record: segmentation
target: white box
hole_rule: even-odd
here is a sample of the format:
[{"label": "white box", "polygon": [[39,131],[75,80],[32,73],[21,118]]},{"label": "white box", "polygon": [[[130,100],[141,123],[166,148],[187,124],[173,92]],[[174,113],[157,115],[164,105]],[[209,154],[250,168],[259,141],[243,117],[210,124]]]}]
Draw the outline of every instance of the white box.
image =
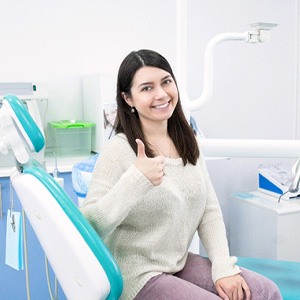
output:
[{"label": "white box", "polygon": [[231,254],[237,256],[265,258],[300,262],[300,200],[281,201],[279,204],[277,198],[258,192],[250,192],[255,197],[249,197],[241,195],[237,195],[233,196],[230,202],[230,220],[229,241]]}]

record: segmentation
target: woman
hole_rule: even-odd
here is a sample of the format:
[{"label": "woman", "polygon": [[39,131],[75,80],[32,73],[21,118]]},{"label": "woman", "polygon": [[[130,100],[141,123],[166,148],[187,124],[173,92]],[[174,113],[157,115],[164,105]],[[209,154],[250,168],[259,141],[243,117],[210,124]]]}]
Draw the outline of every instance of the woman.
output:
[{"label": "woman", "polygon": [[[121,298],[139,300],[155,299],[186,300],[203,299],[282,299],[275,284],[262,276],[236,266],[236,258],[230,257],[224,224],[219,204],[207,172],[204,160],[193,131],[186,120],[181,105],[175,77],[167,60],[158,53],[148,50],[139,50],[128,55],[121,64],[118,75],[117,92],[117,108],[116,135],[107,142],[96,164],[86,201],[81,210],[107,245],[118,262],[124,278],[124,290]],[[188,252],[189,246],[196,231],[207,251],[208,259]]]}]

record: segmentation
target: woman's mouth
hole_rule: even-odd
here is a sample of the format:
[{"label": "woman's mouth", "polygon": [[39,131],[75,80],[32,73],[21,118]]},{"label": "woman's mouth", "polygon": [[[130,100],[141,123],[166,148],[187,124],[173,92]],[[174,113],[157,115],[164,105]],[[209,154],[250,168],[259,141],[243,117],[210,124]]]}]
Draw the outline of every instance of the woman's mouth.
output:
[{"label": "woman's mouth", "polygon": [[154,106],[153,107],[153,108],[158,109],[163,109],[168,107],[169,106],[169,102],[166,102],[166,103]]}]

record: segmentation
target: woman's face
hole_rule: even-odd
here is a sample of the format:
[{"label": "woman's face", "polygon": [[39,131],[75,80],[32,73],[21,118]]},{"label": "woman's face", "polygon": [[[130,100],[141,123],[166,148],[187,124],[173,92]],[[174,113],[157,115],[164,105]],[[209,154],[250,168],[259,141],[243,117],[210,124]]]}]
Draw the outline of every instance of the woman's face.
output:
[{"label": "woman's face", "polygon": [[146,66],[139,69],[135,74],[133,78],[131,92],[131,96],[128,95],[124,97],[128,105],[135,107],[139,115],[142,125],[150,124],[154,122],[166,122],[171,116],[178,102],[178,91],[175,82],[170,73],[162,69]]}]

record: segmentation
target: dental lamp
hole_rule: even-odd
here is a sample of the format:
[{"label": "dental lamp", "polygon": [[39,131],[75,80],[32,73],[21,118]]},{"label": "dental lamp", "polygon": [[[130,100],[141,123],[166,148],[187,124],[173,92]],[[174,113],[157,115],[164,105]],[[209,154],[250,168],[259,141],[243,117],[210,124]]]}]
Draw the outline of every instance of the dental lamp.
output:
[{"label": "dental lamp", "polygon": [[249,43],[255,43],[264,42],[268,40],[270,35],[270,30],[278,25],[274,23],[266,23],[258,22],[250,24],[251,29],[243,33],[231,33],[233,32],[219,34],[212,38],[208,43],[205,49],[204,58],[204,62],[203,91],[200,97],[194,100],[188,102],[188,107],[189,111],[194,111],[198,110],[204,106],[209,100],[212,96],[213,90],[213,51],[216,46],[221,43],[225,41],[243,41]]},{"label": "dental lamp", "polygon": [[[249,43],[258,43],[268,41],[270,34],[270,30],[278,25],[274,23],[258,22],[250,24],[250,29],[243,33],[237,33],[231,32],[218,34],[209,41],[205,49],[204,60],[204,66],[203,89],[201,96],[194,100],[190,100],[186,92],[186,74],[187,34],[187,0],[177,0],[177,48],[177,69],[179,81],[182,88],[182,94],[183,106],[187,119],[191,122],[190,113],[200,109],[211,99],[213,92],[213,50],[219,44],[226,41],[241,41]],[[220,139],[200,138],[200,142],[203,152],[206,157],[269,157],[294,158],[299,157],[300,149],[300,141],[296,140],[236,139]]]},{"label": "dental lamp", "polygon": [[[243,139],[219,139],[201,138],[200,142],[203,152],[206,157],[271,157],[292,158],[299,157],[300,149],[300,141],[296,140],[291,140]],[[257,22],[250,24],[251,28],[247,31],[242,33],[235,33],[231,32],[218,34],[209,41],[205,49],[204,58],[204,68],[203,91],[200,97],[194,100],[190,100],[185,103],[189,114],[204,107],[212,97],[213,91],[213,51],[216,46],[225,41],[241,41],[249,43],[258,43],[267,41],[269,38],[271,29],[278,25],[274,23]],[[190,114],[186,117],[190,118]]]}]

